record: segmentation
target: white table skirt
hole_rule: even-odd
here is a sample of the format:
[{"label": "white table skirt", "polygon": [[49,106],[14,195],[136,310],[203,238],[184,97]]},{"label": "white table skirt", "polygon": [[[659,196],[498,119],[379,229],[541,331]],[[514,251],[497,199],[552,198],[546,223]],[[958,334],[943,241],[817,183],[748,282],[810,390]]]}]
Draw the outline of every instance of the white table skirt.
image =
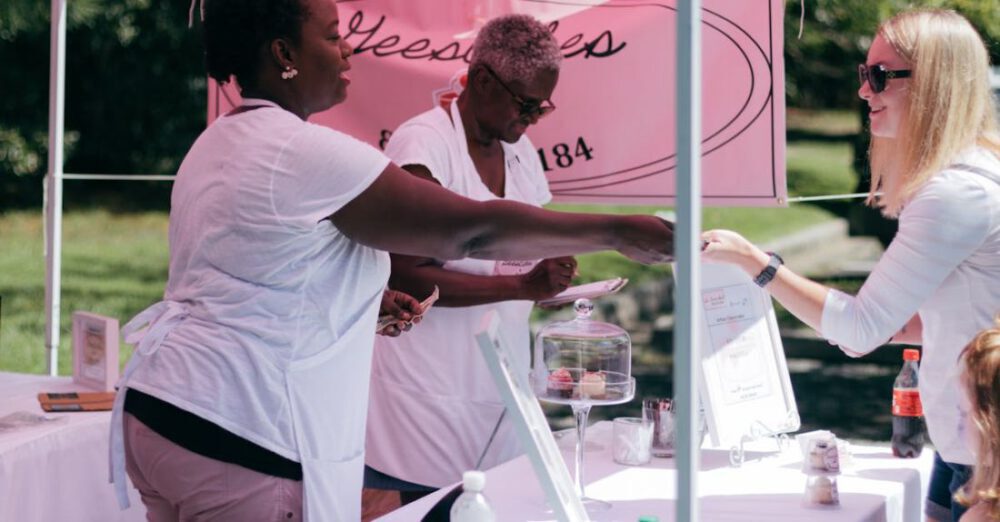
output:
[{"label": "white table skirt", "polygon": [[138,521],[145,520],[145,510],[136,491],[130,487],[131,508],[119,511],[112,486],[108,482],[108,443],[110,412],[47,413],[40,409],[36,393],[82,391],[82,387],[73,384],[71,378],[20,374],[0,372],[0,418],[16,412],[25,412],[57,419],[51,422],[0,432],[0,521],[74,521],[89,522]]},{"label": "white table skirt", "polygon": [[[768,451],[748,452],[747,461],[740,469],[728,465],[728,451],[703,448],[697,485],[702,521],[810,521],[919,522],[923,520],[922,505],[932,463],[932,452],[929,448],[917,459],[894,459],[888,447],[852,447],[854,464],[838,477],[841,506],[830,509],[806,508],[802,504],[806,476],[801,473],[801,459],[798,447],[794,442],[783,452],[778,453],[772,440]],[[656,515],[661,522],[674,521],[677,476],[674,459],[653,458],[651,463],[636,468],[613,463],[610,447],[611,422],[604,421],[588,427],[584,474],[587,496],[611,502],[611,510],[591,515],[593,520],[633,522],[643,515]],[[541,521],[554,520],[529,461],[523,456],[487,471],[486,491],[499,521]],[[380,518],[382,522],[418,521],[451,486]],[[558,442],[572,474],[574,435],[568,435]]]}]

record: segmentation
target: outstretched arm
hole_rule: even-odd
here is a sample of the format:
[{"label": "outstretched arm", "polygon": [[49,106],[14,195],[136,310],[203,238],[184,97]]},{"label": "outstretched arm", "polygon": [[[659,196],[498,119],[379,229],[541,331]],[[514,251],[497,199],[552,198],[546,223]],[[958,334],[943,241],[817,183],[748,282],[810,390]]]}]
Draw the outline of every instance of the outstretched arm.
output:
[{"label": "outstretched arm", "polygon": [[[813,329],[821,331],[823,309],[829,288],[799,275],[783,265],[778,268],[773,280],[766,287],[769,293],[790,312]],[[703,259],[710,261],[723,262],[737,265],[751,277],[755,277],[768,265],[769,255],[735,232],[724,230],[713,230],[704,233],[703,238],[708,243],[703,252]]]},{"label": "outstretched arm", "polygon": [[673,229],[671,224],[652,216],[620,216],[555,212],[509,201],[477,202],[457,195],[437,185],[416,178],[391,163],[366,190],[331,216],[333,223],[347,236],[365,245],[397,253],[441,259],[472,257],[486,259],[534,259],[566,256],[602,250],[613,249],[634,260],[644,263],[667,262],[673,252]]}]

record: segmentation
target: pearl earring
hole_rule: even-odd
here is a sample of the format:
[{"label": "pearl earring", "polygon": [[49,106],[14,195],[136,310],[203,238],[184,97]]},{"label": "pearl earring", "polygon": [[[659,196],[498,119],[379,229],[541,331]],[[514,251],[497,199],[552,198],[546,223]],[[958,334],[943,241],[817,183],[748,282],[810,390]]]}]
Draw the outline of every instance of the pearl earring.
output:
[{"label": "pearl earring", "polygon": [[286,70],[281,73],[281,78],[285,80],[289,80],[293,78],[298,74],[298,70],[295,68],[290,66],[286,66]]}]

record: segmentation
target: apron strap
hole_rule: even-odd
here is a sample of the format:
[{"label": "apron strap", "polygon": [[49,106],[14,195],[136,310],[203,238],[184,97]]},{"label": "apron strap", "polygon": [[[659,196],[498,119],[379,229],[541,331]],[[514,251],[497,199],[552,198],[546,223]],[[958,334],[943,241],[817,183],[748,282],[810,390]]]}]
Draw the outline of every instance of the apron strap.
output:
[{"label": "apron strap", "polygon": [[121,331],[126,342],[136,347],[118,383],[111,418],[109,452],[109,481],[114,484],[116,496],[121,510],[130,507],[126,486],[125,459],[123,433],[123,409],[129,381],[135,370],[144,363],[146,359],[157,351],[166,337],[172,329],[189,316],[189,306],[177,301],[161,301],[143,311],[125,325]]}]

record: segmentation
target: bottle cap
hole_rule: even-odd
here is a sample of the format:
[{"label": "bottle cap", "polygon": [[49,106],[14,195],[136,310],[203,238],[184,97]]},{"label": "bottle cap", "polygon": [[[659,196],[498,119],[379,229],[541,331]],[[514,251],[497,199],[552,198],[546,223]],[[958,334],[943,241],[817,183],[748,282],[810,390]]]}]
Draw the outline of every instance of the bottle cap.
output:
[{"label": "bottle cap", "polygon": [[463,490],[468,491],[482,491],[485,485],[486,478],[484,473],[480,471],[467,471],[463,473]]},{"label": "bottle cap", "polygon": [[920,361],[920,351],[917,349],[903,349],[903,357],[904,361]]}]

